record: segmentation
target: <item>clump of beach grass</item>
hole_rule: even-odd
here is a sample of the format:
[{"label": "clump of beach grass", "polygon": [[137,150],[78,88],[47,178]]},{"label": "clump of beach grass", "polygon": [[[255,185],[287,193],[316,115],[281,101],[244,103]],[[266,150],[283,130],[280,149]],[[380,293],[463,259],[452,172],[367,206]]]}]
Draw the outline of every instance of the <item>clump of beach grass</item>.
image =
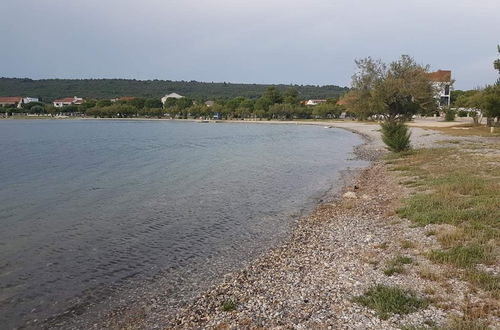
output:
[{"label": "clump of beach grass", "polygon": [[227,312],[233,311],[235,310],[237,305],[235,301],[231,299],[228,299],[224,301],[221,306],[221,310]]},{"label": "clump of beach grass", "polygon": [[385,275],[390,276],[391,276],[397,273],[401,273],[405,272],[404,265],[412,264],[413,262],[412,258],[405,256],[397,256],[389,261],[386,268],[383,271]]},{"label": "clump of beach grass", "polygon": [[427,300],[419,297],[412,291],[403,289],[396,286],[377,285],[365,291],[363,295],[354,298],[354,301],[374,310],[379,318],[386,320],[393,314],[408,314],[417,311],[418,309],[426,307],[428,303]]}]

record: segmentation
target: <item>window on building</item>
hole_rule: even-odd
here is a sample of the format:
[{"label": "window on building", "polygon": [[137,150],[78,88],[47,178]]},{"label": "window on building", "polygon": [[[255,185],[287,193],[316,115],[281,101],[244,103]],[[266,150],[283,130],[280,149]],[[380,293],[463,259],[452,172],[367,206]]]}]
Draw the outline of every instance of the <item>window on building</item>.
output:
[{"label": "window on building", "polygon": [[450,87],[449,85],[445,85],[444,91],[444,95],[450,95]]}]

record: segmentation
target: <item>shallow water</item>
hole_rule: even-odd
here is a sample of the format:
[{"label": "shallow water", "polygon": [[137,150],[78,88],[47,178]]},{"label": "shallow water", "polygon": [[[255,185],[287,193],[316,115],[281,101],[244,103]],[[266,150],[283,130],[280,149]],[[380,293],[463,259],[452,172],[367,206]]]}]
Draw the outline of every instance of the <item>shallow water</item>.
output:
[{"label": "shallow water", "polygon": [[204,260],[224,256],[227,263],[249,259],[284,237],[297,217],[304,211],[312,207],[316,200],[338,183],[341,170],[362,165],[360,161],[349,160],[354,146],[363,142],[359,136],[343,130],[299,125],[208,124],[165,121],[43,120],[22,121],[0,121],[0,324],[7,329],[23,325],[29,320],[40,319],[63,312],[76,299],[108,292],[102,288],[117,286],[126,281],[147,279],[163,271],[177,267],[188,267],[197,260]]}]

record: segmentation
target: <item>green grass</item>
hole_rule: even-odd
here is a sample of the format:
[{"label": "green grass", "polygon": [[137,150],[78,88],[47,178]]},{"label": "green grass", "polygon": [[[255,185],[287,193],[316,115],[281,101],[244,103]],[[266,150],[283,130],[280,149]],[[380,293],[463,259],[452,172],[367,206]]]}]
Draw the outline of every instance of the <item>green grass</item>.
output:
[{"label": "green grass", "polygon": [[414,263],[413,262],[412,258],[404,256],[399,256],[394,258],[387,263],[387,267],[383,270],[384,274],[388,276],[391,276],[397,273],[404,273],[405,270],[403,265],[406,265]]},{"label": "green grass", "polygon": [[386,320],[393,314],[408,314],[417,311],[418,309],[426,307],[428,303],[426,299],[419,298],[413,291],[405,290],[395,286],[390,286],[378,285],[369,289],[362,295],[355,298],[354,301],[362,305],[375,310],[379,318]]},{"label": "green grass", "polygon": [[236,302],[230,299],[224,301],[222,305],[221,306],[221,310],[227,312],[232,311],[236,309]]},{"label": "green grass", "polygon": [[486,272],[473,269],[474,270],[469,270],[466,274],[466,279],[477,286],[486,291],[490,292],[495,299],[500,299],[500,276],[491,274]]},{"label": "green grass", "polygon": [[474,245],[466,246],[459,245],[445,250],[434,250],[430,252],[429,258],[433,261],[440,263],[444,263],[451,264],[458,267],[465,268],[469,268],[479,263],[485,263],[491,261],[491,255],[486,247],[481,245],[475,244]]},{"label": "green grass", "polygon": [[[499,262],[500,232],[500,179],[500,143],[481,142],[463,146],[429,149],[416,149],[409,153],[389,156],[387,158],[391,163],[389,167],[411,180],[407,186],[418,187],[413,194],[403,200],[404,205],[396,211],[399,216],[410,220],[418,226],[425,226],[429,224],[444,224],[427,231],[426,236],[435,235],[441,247],[426,254],[429,259],[436,263],[441,263],[456,267],[457,271],[446,272],[442,275],[448,278],[458,277],[469,282],[474,287],[488,292],[494,297],[500,297],[499,277],[487,272],[478,270],[477,264],[491,264]],[[393,273],[403,268],[401,264],[393,264],[394,269],[387,269],[388,273]]]}]

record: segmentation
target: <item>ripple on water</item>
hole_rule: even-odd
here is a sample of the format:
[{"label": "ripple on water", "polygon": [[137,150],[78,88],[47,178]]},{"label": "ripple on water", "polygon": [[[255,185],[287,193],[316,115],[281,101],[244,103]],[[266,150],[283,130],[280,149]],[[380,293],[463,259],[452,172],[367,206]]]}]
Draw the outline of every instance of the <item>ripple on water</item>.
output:
[{"label": "ripple on water", "polygon": [[341,171],[361,163],[347,160],[352,148],[362,140],[353,134],[335,129],[327,130],[307,126],[227,125],[201,125],[194,123],[151,122],[69,121],[0,121],[0,168],[12,169],[0,172],[0,223],[3,229],[0,233],[0,323],[10,328],[19,326],[30,320],[59,314],[72,306],[82,314],[82,306],[106,297],[119,288],[141,281],[161,278],[172,286],[167,290],[171,296],[180,299],[190,280],[198,285],[251,258],[284,237],[293,221],[293,216],[313,205],[315,198],[328,190]]}]

